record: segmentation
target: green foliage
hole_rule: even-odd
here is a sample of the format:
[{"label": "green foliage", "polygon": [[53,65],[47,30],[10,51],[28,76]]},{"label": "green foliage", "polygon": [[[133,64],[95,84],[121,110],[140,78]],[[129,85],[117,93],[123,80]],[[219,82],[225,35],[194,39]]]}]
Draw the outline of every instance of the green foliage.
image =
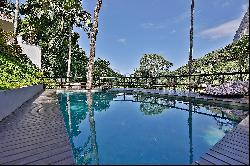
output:
[{"label": "green foliage", "polygon": [[[75,25],[84,29],[89,36],[89,31],[92,25],[91,21],[91,17],[89,13],[83,10],[82,5],[82,1],[78,0],[53,0],[49,1],[45,0],[27,0],[25,4],[21,6],[20,12],[25,16],[20,27],[19,31],[25,41],[29,43],[39,45],[42,50],[42,68],[45,76],[62,78],[67,76],[67,64],[69,52],[69,35],[71,27]],[[71,58],[72,56],[71,67],[71,74],[72,78],[71,81],[78,80],[80,76],[84,82],[86,79],[87,65],[88,59],[86,55],[84,50],[79,46],[78,41],[80,37],[78,33],[73,32],[72,37],[72,44],[71,42],[72,51]],[[109,67],[110,63],[108,61],[97,59],[94,64],[95,68],[94,74],[97,76],[114,76],[116,73]]]},{"label": "green foliage", "polygon": [[39,77],[43,76],[42,75],[42,73],[32,64],[28,63],[24,64],[20,61],[15,58],[13,58],[13,56],[0,53],[0,89],[9,89],[16,88],[24,86],[39,84],[41,81]]},{"label": "green foliage", "polygon": [[9,2],[6,0],[1,0],[0,3],[0,11],[3,15],[3,12],[7,18],[11,18],[11,14],[14,10],[15,8],[15,4],[13,2]]},{"label": "green foliage", "polygon": [[0,82],[0,89],[6,89],[17,88],[23,86],[32,85],[40,83],[40,79],[38,78],[42,76],[42,74],[39,70],[29,59],[25,54],[21,54],[22,50],[21,50],[20,46],[12,44],[7,44],[8,39],[11,37],[10,34],[5,32],[1,29],[0,30]]},{"label": "green foliage", "polygon": [[[84,30],[88,31],[89,25],[90,14],[82,9],[82,5],[80,0],[53,0],[49,1],[45,0],[27,0],[25,4],[21,6],[20,12],[25,16],[20,27],[19,32],[22,35],[23,39],[29,43],[39,45],[42,50],[42,68],[46,76],[57,77],[66,77],[67,68],[67,64],[69,45],[69,34],[70,30],[73,25],[84,28]],[[79,33],[73,33],[72,38],[72,54],[73,60],[71,66],[74,68],[71,74],[74,77],[78,77],[82,76],[82,73],[85,73],[85,68],[79,66],[79,63],[82,59],[84,67],[86,58],[85,53],[78,45]]]},{"label": "green foliage", "polygon": [[[202,74],[204,73],[209,74],[223,72],[237,72],[241,70],[242,71],[249,71],[249,43],[248,36],[245,36],[240,40],[228,45],[225,47],[207,54],[203,57],[200,58],[193,61],[193,69],[192,73],[195,74]],[[184,65],[171,73],[175,75],[188,74],[188,65]]]},{"label": "green foliage", "polygon": [[[212,52],[207,54],[203,57],[200,58],[193,61],[192,66],[193,71],[192,72],[193,75],[198,74],[206,74],[221,73],[244,72],[248,72],[249,70],[249,43],[248,36],[243,36],[240,40],[228,45],[221,49]],[[199,81],[202,83],[215,84],[221,84],[223,80],[224,81],[235,81],[241,79],[240,75],[237,75],[233,76],[227,76],[223,77],[213,76],[202,77]],[[173,75],[188,75],[188,66],[187,64],[170,73]],[[186,77],[179,80],[177,81],[180,83],[188,83],[188,77]],[[245,80],[249,79],[249,75],[244,75],[243,74],[242,79]],[[191,80],[191,82],[196,82],[193,80]]]},{"label": "green foliage", "polygon": [[135,76],[152,77],[157,77],[161,75],[166,75],[168,72],[170,67],[174,65],[173,64],[165,59],[163,56],[156,54],[145,54],[141,59],[139,68],[135,70],[134,75]]},{"label": "green foliage", "polygon": [[95,59],[94,66],[94,76],[99,77],[117,77],[121,76],[120,74],[111,69],[110,64],[110,62],[109,61],[103,60],[99,58],[98,57],[96,61]]}]

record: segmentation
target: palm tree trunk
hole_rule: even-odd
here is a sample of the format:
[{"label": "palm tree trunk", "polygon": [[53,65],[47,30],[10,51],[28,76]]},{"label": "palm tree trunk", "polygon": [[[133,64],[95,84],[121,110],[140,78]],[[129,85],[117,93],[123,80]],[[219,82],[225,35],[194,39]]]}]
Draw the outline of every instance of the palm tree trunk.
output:
[{"label": "palm tree trunk", "polygon": [[188,65],[189,67],[189,91],[191,91],[191,83],[192,67],[192,61],[193,57],[192,59],[193,49],[193,31],[194,15],[194,2],[195,4],[194,0],[192,0],[191,7],[191,19],[190,34],[190,42],[189,57]]},{"label": "palm tree trunk", "polygon": [[15,40],[15,44],[17,44],[17,35],[16,37],[17,33],[18,20],[19,12],[19,0],[16,0],[15,9],[14,25],[14,30]]},{"label": "palm tree trunk", "polygon": [[69,32],[69,46],[68,44],[69,51],[68,56],[69,54],[68,58],[68,62],[67,77],[67,82],[68,84],[70,80],[69,79],[71,71],[70,68],[71,64],[71,60],[72,48],[72,27],[70,27]]},{"label": "palm tree trunk", "polygon": [[94,19],[93,26],[91,30],[90,39],[90,53],[88,65],[87,78],[86,90],[87,89],[89,90],[92,89],[93,75],[94,60],[95,56],[96,39],[96,38],[98,31],[98,22],[99,12],[102,4],[102,0],[97,0],[97,3],[94,12]]}]

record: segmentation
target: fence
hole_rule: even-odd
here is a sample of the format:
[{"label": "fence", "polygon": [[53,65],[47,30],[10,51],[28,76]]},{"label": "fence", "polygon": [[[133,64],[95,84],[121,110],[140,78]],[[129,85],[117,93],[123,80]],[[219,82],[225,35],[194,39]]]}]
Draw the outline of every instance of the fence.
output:
[{"label": "fence", "polygon": [[[169,88],[178,89],[187,89],[189,86],[189,75],[176,75],[178,76],[170,75],[166,75],[168,76],[150,77],[119,77],[112,80],[104,79],[99,79],[98,86],[108,84],[112,87],[133,88],[155,89],[157,88],[161,89],[164,88],[171,89]],[[191,75],[191,77],[190,84],[193,90],[203,89],[207,84],[214,86],[216,86],[225,83],[223,82],[236,81],[248,81],[249,79],[249,72],[236,72],[232,73],[223,73],[205,74],[201,74]]]},{"label": "fence", "polygon": [[[190,86],[194,91],[199,90],[205,88],[207,84],[215,86],[222,84],[225,82],[234,81],[249,81],[249,71],[247,72],[242,72],[224,73],[202,74],[196,74],[190,76],[190,84],[189,81],[189,75],[170,75],[155,77],[95,77],[93,83],[93,87],[106,88],[113,88],[111,87],[120,88],[133,88],[156,89],[186,89]],[[53,80],[54,82],[53,86],[50,84],[45,84],[47,88],[51,88],[60,87],[60,88],[71,87],[86,88],[86,78],[68,78],[71,81],[67,82],[67,78],[56,78],[44,77],[43,79]]]}]

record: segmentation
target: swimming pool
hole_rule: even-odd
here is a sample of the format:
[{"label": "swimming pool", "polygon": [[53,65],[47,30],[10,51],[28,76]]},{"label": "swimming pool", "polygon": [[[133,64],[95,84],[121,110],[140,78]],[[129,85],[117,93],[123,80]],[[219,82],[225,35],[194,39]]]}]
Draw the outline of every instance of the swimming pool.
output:
[{"label": "swimming pool", "polygon": [[73,151],[76,164],[173,164],[190,164],[197,159],[217,142],[230,130],[238,123],[234,118],[228,117],[220,111],[220,107],[198,104],[193,101],[179,101],[173,98],[140,94],[132,94],[109,92],[97,92],[92,94],[80,93],[62,93],[58,94],[60,104],[60,108],[63,114]]}]

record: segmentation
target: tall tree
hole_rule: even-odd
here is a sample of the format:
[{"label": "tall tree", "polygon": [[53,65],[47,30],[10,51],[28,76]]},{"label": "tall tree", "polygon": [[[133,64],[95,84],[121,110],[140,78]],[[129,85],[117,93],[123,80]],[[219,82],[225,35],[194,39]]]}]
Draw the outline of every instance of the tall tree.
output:
[{"label": "tall tree", "polygon": [[194,5],[195,1],[193,0],[192,0],[191,5],[191,18],[190,22],[191,20],[190,33],[190,41],[189,56],[189,63],[188,61],[189,69],[189,91],[191,91],[191,82],[192,66],[192,62],[193,46],[193,32],[194,16]]},{"label": "tall tree", "polygon": [[140,60],[140,65],[138,69],[136,69],[134,74],[135,76],[152,77],[157,77],[161,75],[166,75],[168,72],[170,67],[174,65],[173,64],[165,59],[163,56],[156,54],[144,54],[144,55]]},{"label": "tall tree", "polygon": [[[87,26],[87,20],[90,19],[90,14],[82,9],[81,0],[37,0],[26,0],[26,2],[21,8],[21,14],[25,15],[22,24],[20,31],[24,40],[31,44],[40,45],[42,52],[42,69],[46,76],[59,77],[65,77],[70,74],[76,77],[83,76],[83,74],[77,76],[76,73],[72,73],[69,67],[68,71],[67,64],[67,60],[69,65],[68,66],[73,68],[74,72],[81,73],[78,69],[81,69],[82,73],[85,72],[83,77],[87,77],[86,76],[85,68],[79,67],[79,63],[79,59],[86,60],[84,51],[81,49],[77,43],[80,36],[72,30],[74,26],[82,27],[86,31],[88,30]],[[70,65],[71,62],[73,63],[78,62],[78,67],[72,67],[75,65]],[[78,58],[74,58],[75,54]],[[70,63],[69,59],[73,59]],[[86,62],[81,62],[84,64]]]},{"label": "tall tree", "polygon": [[69,46],[68,60],[67,76],[67,82],[71,81],[69,79],[69,78],[71,75],[71,69],[70,71],[71,65],[71,61],[72,47],[72,27],[70,27],[69,34],[69,44],[68,48]]},{"label": "tall tree", "polygon": [[94,20],[93,25],[91,29],[90,36],[90,52],[88,66],[87,76],[87,80],[86,89],[88,89],[88,90],[92,89],[93,77],[93,73],[94,61],[95,55],[96,39],[98,31],[98,21],[99,13],[101,8],[102,2],[102,0],[97,0],[96,6],[94,12]]},{"label": "tall tree", "polygon": [[19,0],[16,0],[15,9],[14,25],[14,30],[15,40],[15,44],[17,44],[17,28],[18,24],[19,10]]}]

